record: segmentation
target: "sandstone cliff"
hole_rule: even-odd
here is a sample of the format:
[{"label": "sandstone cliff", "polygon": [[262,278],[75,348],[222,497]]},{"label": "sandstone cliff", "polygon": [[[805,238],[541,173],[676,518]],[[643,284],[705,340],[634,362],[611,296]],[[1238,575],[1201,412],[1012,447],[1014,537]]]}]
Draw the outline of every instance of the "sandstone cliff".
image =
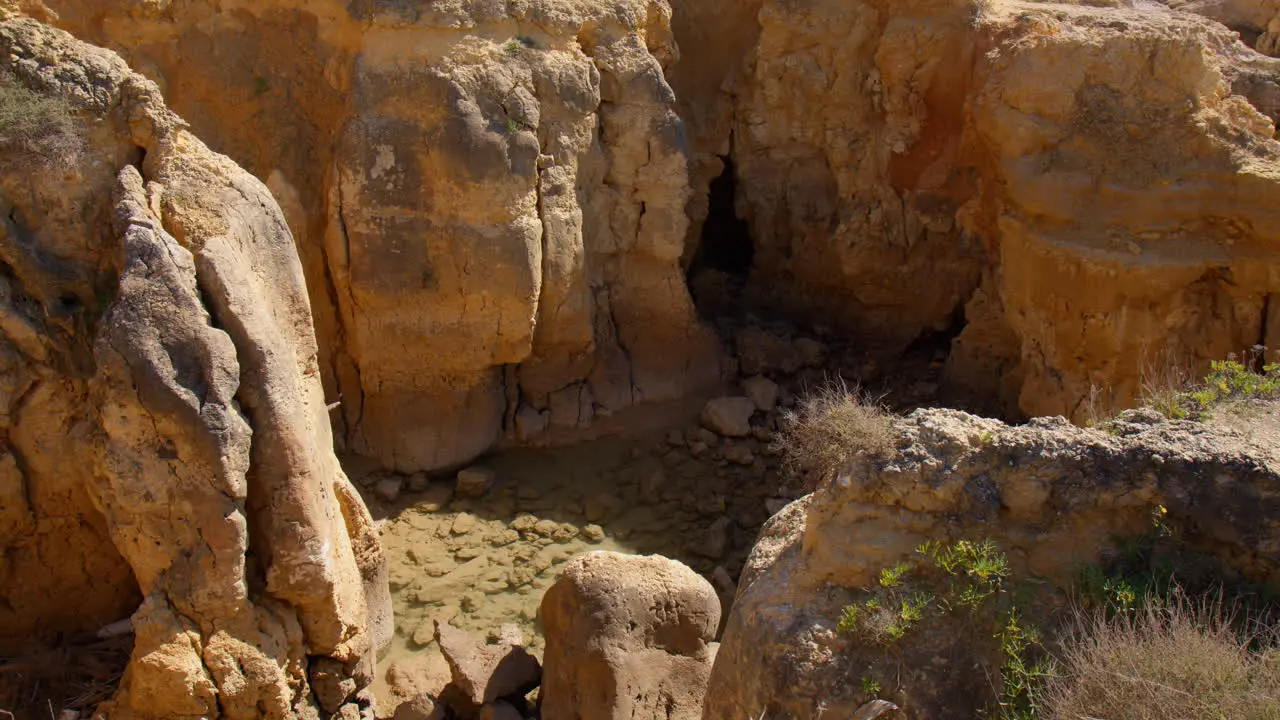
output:
[{"label": "sandstone cliff", "polygon": [[340,399],[339,439],[347,448],[400,470],[434,469],[463,462],[491,448],[505,433],[525,440],[580,429],[635,404],[676,399],[719,378],[718,347],[696,321],[680,266],[690,193],[683,127],[663,71],[677,61],[668,7],[660,1],[499,3],[291,2],[104,3],[75,1],[48,3],[75,34],[108,45],[155,79],[200,135],[262,177],[282,203],[298,241],[316,312],[322,371],[331,401]]},{"label": "sandstone cliff", "polygon": [[490,448],[504,435],[524,442],[578,428],[637,403],[674,398],[715,381],[717,349],[695,320],[680,270],[697,254],[712,179],[728,171],[736,177],[735,212],[747,222],[754,250],[748,294],[764,307],[832,319],[884,359],[928,336],[955,339],[947,374],[956,399],[1012,414],[1079,414],[1090,394],[1118,407],[1133,402],[1143,363],[1162,353],[1201,363],[1261,341],[1275,343],[1275,221],[1266,199],[1278,191],[1274,119],[1280,115],[1280,62],[1246,48],[1224,22],[1264,52],[1275,7],[1264,1],[1066,3],[966,0],[751,2],[501,3],[105,3],[92,0],[50,0],[65,28],[114,48],[157,81],[202,135],[266,180],[289,213],[311,289],[329,398],[341,401],[339,441],[403,470],[447,467]]},{"label": "sandstone cliff", "polygon": [[[857,590],[877,586],[877,573],[913,556],[922,542],[990,539],[1007,554],[1009,568],[1021,591],[1072,588],[1083,570],[1122,539],[1138,537],[1151,529],[1153,508],[1183,529],[1182,538],[1210,561],[1218,579],[1275,583],[1280,577],[1276,551],[1280,540],[1272,520],[1278,509],[1277,466],[1267,437],[1195,422],[1170,422],[1152,411],[1131,411],[1106,431],[1077,429],[1058,417],[1016,428],[950,410],[921,410],[897,422],[898,450],[889,461],[865,461],[779,513],[766,525],[745,568],[707,694],[706,719],[757,717],[764,710],[770,718],[848,717],[866,700],[860,679],[886,650],[836,630],[843,608]],[[889,651],[894,659],[883,690],[912,718],[975,717],[992,696],[991,666],[984,668],[973,620],[963,611],[954,625],[926,626]]]},{"label": "sandstone cliff", "polygon": [[356,693],[371,680],[376,650],[391,633],[386,572],[370,516],[335,459],[302,269],[285,219],[265,186],[221,155],[209,151],[165,105],[158,89],[116,56],[0,7],[0,84],[5,94],[0,204],[0,350],[3,370],[0,554],[5,592],[0,607],[0,643],[8,654],[40,635],[89,631],[133,614],[134,654],[115,700],[104,709],[112,717],[314,717],[321,711],[359,714],[369,699]]},{"label": "sandstone cliff", "polygon": [[[717,21],[729,29],[715,79],[678,66],[672,80],[688,106],[696,157],[708,164],[720,155],[733,161],[739,183],[736,210],[749,222],[756,256],[751,285],[762,303],[828,315],[889,357],[923,334],[955,334],[947,374],[957,398],[1011,414],[1081,416],[1082,402],[1095,387],[1118,407],[1134,401],[1143,363],[1164,352],[1199,364],[1260,342],[1277,344],[1272,301],[1278,287],[1275,217],[1268,198],[1279,192],[1274,120],[1280,113],[1280,64],[1245,47],[1223,25],[1145,2],[765,2],[724,8],[758,20],[755,39],[734,31],[745,19]],[[705,44],[706,24],[682,22],[715,3],[677,2],[676,36],[681,45]]]}]

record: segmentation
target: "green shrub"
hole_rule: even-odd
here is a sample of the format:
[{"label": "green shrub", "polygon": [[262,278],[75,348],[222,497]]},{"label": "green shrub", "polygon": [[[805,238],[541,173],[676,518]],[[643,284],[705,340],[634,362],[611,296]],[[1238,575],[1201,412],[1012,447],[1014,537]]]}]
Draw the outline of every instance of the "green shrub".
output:
[{"label": "green shrub", "polygon": [[1248,362],[1240,362],[1234,354],[1226,360],[1212,362],[1210,371],[1202,381],[1191,382],[1189,372],[1177,363],[1164,360],[1144,368],[1142,401],[1145,406],[1151,408],[1172,419],[1203,419],[1220,406],[1242,401],[1275,399],[1280,396],[1280,361],[1265,363],[1266,348],[1259,346],[1250,350]]}]

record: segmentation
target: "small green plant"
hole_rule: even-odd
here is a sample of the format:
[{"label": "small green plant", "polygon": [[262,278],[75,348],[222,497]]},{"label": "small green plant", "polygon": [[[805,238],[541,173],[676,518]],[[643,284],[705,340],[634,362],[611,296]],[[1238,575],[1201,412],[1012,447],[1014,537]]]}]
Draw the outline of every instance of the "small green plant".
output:
[{"label": "small green plant", "polygon": [[864,694],[872,698],[878,697],[882,689],[881,683],[872,676],[868,674],[864,674],[860,679],[861,684]]},{"label": "small green plant", "polygon": [[1255,372],[1234,359],[1211,362],[1211,371],[1206,377],[1203,385],[1189,394],[1189,398],[1198,411],[1205,411],[1220,403],[1242,399],[1269,399],[1280,395],[1280,362],[1264,364],[1260,372]]},{"label": "small green plant", "polygon": [[519,56],[522,50],[527,49],[537,49],[537,42],[531,37],[521,35],[508,40],[503,47],[505,53],[509,56],[514,57]]},{"label": "small green plant", "polygon": [[933,541],[926,542],[917,548],[917,552],[929,558],[935,566],[955,579],[947,600],[975,611],[990,597],[1002,590],[1004,581],[1010,572],[1005,554],[999,552],[993,541],[988,539],[981,542],[963,540],[950,544]]},{"label": "small green plant", "polygon": [[1247,362],[1242,362],[1233,354],[1226,360],[1212,362],[1208,373],[1201,382],[1191,382],[1189,373],[1177,364],[1166,361],[1155,366],[1156,370],[1144,369],[1143,400],[1145,405],[1172,419],[1205,419],[1216,407],[1240,401],[1273,399],[1280,396],[1280,362],[1265,362],[1267,348],[1255,345],[1248,353]]},{"label": "small green plant", "polygon": [[889,568],[885,568],[880,571],[879,578],[879,584],[883,587],[888,589],[899,587],[902,583],[903,578],[910,568],[906,563],[900,563]]},{"label": "small green plant", "polygon": [[1044,683],[1052,674],[1052,662],[1043,652],[1041,637],[1038,630],[1024,622],[1018,610],[1014,608],[1007,613],[995,637],[999,642],[1003,663],[1000,672],[1000,689],[995,708],[987,715],[1004,720],[1032,720],[1037,717],[1037,693]]}]

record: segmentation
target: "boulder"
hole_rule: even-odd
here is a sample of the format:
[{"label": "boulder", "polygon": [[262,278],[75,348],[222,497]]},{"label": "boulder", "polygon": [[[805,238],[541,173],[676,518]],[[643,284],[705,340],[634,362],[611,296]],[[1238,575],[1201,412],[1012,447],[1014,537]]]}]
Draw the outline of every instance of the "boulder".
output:
[{"label": "boulder", "polygon": [[723,558],[729,546],[729,534],[732,524],[731,518],[722,515],[709,526],[701,536],[697,538],[690,544],[688,549],[694,553],[715,560]]},{"label": "boulder", "polygon": [[374,493],[382,500],[389,503],[394,503],[399,497],[402,487],[402,482],[400,478],[396,477],[390,477],[378,481],[374,487]]},{"label": "boulder", "polygon": [[714,589],[707,581],[682,563],[658,556],[639,557],[609,552],[592,552],[570,562],[542,600],[540,614],[547,638],[541,707],[544,720],[626,720],[655,717],[688,720],[700,718],[721,608]]},{"label": "boulder", "polygon": [[705,405],[700,417],[702,424],[708,429],[722,436],[729,437],[748,437],[751,433],[750,418],[756,410],[756,404],[748,397],[722,397],[711,400]]},{"label": "boulder", "polygon": [[522,696],[538,684],[541,668],[536,658],[516,642],[520,639],[504,634],[496,644],[489,644],[484,639],[457,628],[448,623],[436,621],[436,640],[452,672],[451,684],[442,695],[456,713],[472,718],[482,705],[510,696]]},{"label": "boulder", "polygon": [[479,466],[472,466],[458,472],[456,478],[455,493],[459,496],[465,498],[480,498],[495,484],[497,478],[496,472],[490,468]]},{"label": "boulder", "polygon": [[401,703],[395,710],[392,720],[443,720],[447,717],[444,706],[436,703],[434,699],[428,696],[421,696]]},{"label": "boulder", "polygon": [[765,412],[770,412],[774,410],[777,404],[779,396],[779,387],[775,382],[763,376],[754,376],[742,381],[743,391],[753,402],[758,410]]}]

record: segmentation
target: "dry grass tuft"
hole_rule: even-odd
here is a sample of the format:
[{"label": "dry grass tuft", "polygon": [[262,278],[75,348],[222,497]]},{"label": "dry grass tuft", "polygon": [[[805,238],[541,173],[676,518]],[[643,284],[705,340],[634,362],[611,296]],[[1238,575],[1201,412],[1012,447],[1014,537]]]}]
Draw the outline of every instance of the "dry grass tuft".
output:
[{"label": "dry grass tuft", "polygon": [[114,695],[130,656],[133,643],[132,634],[104,640],[91,639],[80,642],[68,642],[34,648],[20,657],[0,658],[0,720],[9,720],[8,712],[18,719],[55,717],[63,709],[79,710],[87,718],[100,703]]},{"label": "dry grass tuft", "polygon": [[9,168],[16,170],[40,167],[61,169],[72,165],[83,150],[83,140],[75,120],[76,110],[64,99],[42,95],[28,88],[7,74],[0,74],[0,163]]},{"label": "dry grass tuft", "polygon": [[[1132,611],[1109,619],[1103,614],[1081,614],[1059,658],[1057,671],[1041,693],[1039,718],[1058,720],[1101,718],[1109,720],[1196,720],[1213,719],[1256,720],[1280,718],[1280,653],[1276,628],[1242,618],[1217,600],[1192,601],[1177,592],[1166,605],[1150,599]],[[1239,628],[1253,626],[1248,632]]]},{"label": "dry grass tuft", "polygon": [[1151,408],[1172,419],[1182,419],[1187,417],[1184,399],[1185,393],[1195,385],[1198,379],[1192,369],[1191,362],[1185,361],[1167,349],[1155,355],[1144,359],[1140,367],[1140,399],[1143,406]]},{"label": "dry grass tuft", "polygon": [[795,409],[784,413],[776,446],[782,455],[784,468],[796,477],[808,476],[818,481],[834,476],[845,469],[858,457],[864,455],[876,458],[888,457],[895,450],[895,437],[891,415],[881,403],[855,386],[851,388],[838,379],[801,399]]}]

